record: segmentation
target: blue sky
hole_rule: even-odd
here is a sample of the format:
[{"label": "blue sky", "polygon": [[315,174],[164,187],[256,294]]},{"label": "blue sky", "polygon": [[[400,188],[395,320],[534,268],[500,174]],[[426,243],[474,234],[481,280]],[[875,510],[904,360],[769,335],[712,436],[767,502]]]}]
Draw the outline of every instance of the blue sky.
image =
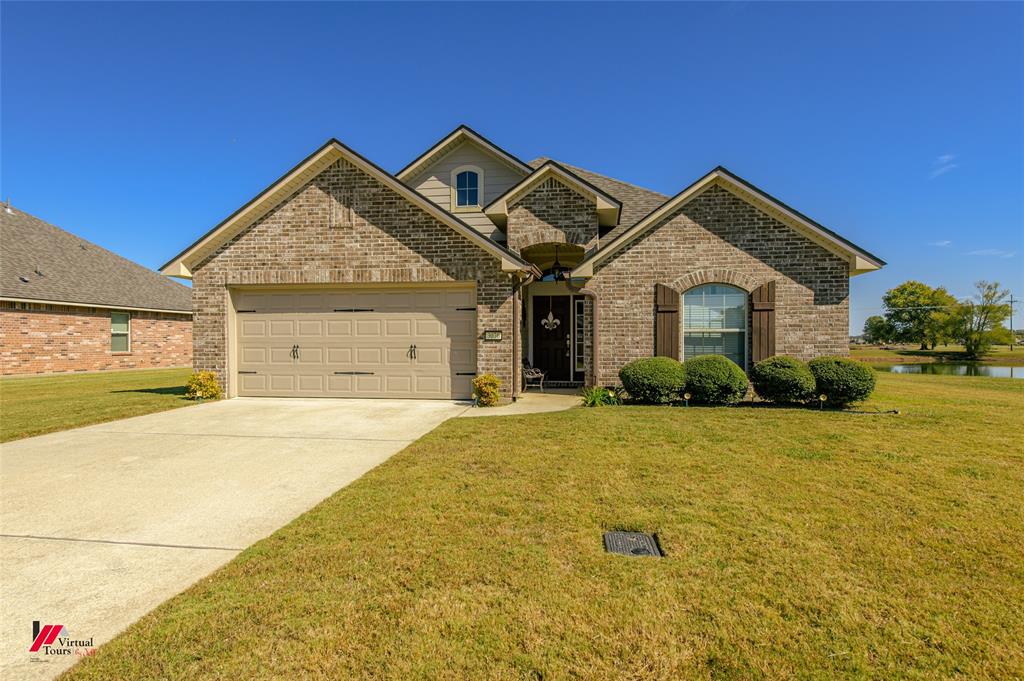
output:
[{"label": "blue sky", "polygon": [[1016,3],[674,4],[118,4],[2,3],[2,76],[0,194],[15,205],[152,268],[160,265],[333,135],[391,171],[397,170],[457,124],[465,122],[523,159],[545,155],[671,194],[720,163],[889,262],[885,270],[852,279],[851,326],[857,331],[887,288],[912,277],[966,296],[978,278],[999,280],[1024,297],[1024,6]]}]

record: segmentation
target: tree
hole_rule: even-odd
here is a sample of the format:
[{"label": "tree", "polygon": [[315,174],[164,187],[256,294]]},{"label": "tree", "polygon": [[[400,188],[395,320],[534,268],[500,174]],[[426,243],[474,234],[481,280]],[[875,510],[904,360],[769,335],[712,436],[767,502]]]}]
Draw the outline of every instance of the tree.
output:
[{"label": "tree", "polygon": [[957,300],[943,286],[933,289],[931,296],[931,309],[925,325],[925,341],[932,350],[939,344],[948,344],[954,337],[956,333],[956,312],[958,308]]},{"label": "tree", "polygon": [[978,281],[976,285],[977,293],[973,298],[964,300],[960,305],[955,315],[955,338],[964,345],[966,353],[970,358],[977,358],[989,351],[994,344],[1010,342],[1010,332],[1002,324],[1010,316],[1010,307],[1007,302],[1009,291],[1001,288],[998,282]]},{"label": "tree", "polygon": [[865,342],[871,344],[882,344],[890,342],[893,336],[893,329],[882,315],[874,315],[866,318],[863,329],[863,337]]},{"label": "tree", "polygon": [[887,291],[883,298],[883,303],[885,310],[885,319],[891,328],[893,333],[891,340],[908,343],[919,343],[922,350],[927,349],[928,328],[931,318],[934,289],[923,283],[911,280]]}]

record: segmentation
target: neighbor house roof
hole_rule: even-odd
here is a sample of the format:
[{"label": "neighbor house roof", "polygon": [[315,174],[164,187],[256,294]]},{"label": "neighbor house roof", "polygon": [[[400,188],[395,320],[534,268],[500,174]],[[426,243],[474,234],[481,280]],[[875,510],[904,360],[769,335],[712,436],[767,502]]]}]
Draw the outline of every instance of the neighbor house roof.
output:
[{"label": "neighbor house roof", "polygon": [[555,178],[565,185],[595,201],[599,224],[603,226],[613,226],[618,223],[622,204],[618,199],[554,161],[548,160],[520,182],[510,188],[484,208],[484,213],[499,226],[504,227],[508,216],[508,204],[514,202],[546,179]]},{"label": "neighbor house roof", "polygon": [[885,265],[884,261],[859,247],[843,237],[792,208],[721,166],[718,166],[697,181],[663,203],[630,227],[621,230],[610,240],[604,240],[601,249],[583,260],[572,272],[572,276],[585,277],[592,276],[594,265],[613,254],[650,229],[656,226],[674,211],[702,193],[708,187],[714,185],[720,186],[806,236],[825,248],[849,260],[851,276],[880,268]]},{"label": "neighbor house roof", "polygon": [[336,139],[330,139],[326,143],[247,203],[161,267],[161,273],[171,276],[191,277],[191,269],[224,243],[243,231],[269,212],[332,164],[342,158],[380,182],[501,261],[503,270],[533,272],[536,268],[516,254],[477,231],[456,216],[440,207],[392,175]]},{"label": "neighbor house roof", "polygon": [[183,285],[16,208],[3,207],[0,213],[0,298],[17,301],[58,303],[67,305],[160,311],[191,312],[191,289]]}]

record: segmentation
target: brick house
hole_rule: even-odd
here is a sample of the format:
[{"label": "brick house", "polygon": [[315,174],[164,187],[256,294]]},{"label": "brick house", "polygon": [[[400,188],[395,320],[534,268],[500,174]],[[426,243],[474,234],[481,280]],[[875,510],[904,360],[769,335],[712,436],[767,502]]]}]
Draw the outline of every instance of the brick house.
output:
[{"label": "brick house", "polygon": [[883,267],[883,261],[719,166],[671,197],[546,158],[525,162],[462,125],[393,175],[333,139],[161,268],[164,274],[194,280],[194,366],[217,372],[230,395],[464,398],[470,396],[472,376],[487,372],[498,375],[509,398],[522,392],[524,364],[544,371],[547,385],[615,384],[620,366],[635,358],[662,354],[682,359],[700,354],[724,354],[744,368],[773,353],[805,357],[847,353],[849,277]]},{"label": "brick house", "polygon": [[192,354],[191,289],[11,206],[0,207],[0,369],[3,375],[36,374],[123,369],[189,366]]}]

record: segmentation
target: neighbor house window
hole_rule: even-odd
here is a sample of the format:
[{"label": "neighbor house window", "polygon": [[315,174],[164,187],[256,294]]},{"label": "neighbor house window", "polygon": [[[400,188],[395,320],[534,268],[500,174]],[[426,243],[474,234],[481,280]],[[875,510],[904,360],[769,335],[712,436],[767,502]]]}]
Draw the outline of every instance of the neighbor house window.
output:
[{"label": "neighbor house window", "polygon": [[113,312],[111,315],[111,352],[128,352],[130,349],[130,313],[125,313]]},{"label": "neighbor house window", "polygon": [[684,294],[684,311],[683,326],[684,338],[683,349],[684,359],[705,354],[722,354],[744,369],[746,358],[747,298],[746,291],[730,286],[715,283],[692,288]]},{"label": "neighbor house window", "polygon": [[462,166],[452,170],[453,208],[477,208],[481,205],[483,190],[483,171],[475,166]]}]

